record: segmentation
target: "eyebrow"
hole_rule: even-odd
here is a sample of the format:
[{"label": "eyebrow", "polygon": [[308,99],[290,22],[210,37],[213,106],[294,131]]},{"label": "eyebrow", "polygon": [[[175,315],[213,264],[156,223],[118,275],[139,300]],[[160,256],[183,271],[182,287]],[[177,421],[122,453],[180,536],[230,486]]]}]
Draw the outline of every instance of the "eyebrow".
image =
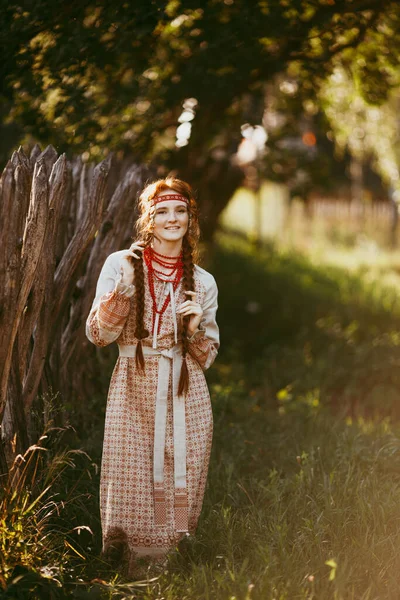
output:
[{"label": "eyebrow", "polygon": [[[182,204],[179,204],[174,206],[171,208],[178,209],[182,209],[186,211],[187,211],[187,207],[186,206]],[[169,206],[160,206],[156,208],[156,212],[162,210],[166,210],[171,207]]]}]

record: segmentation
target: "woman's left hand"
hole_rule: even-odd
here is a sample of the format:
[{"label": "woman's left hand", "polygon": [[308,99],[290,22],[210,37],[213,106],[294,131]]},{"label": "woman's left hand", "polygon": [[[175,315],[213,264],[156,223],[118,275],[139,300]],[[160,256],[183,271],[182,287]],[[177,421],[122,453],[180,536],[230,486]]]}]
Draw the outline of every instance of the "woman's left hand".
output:
[{"label": "woman's left hand", "polygon": [[200,322],[203,315],[203,310],[200,304],[196,301],[197,293],[192,291],[185,291],[185,294],[189,295],[193,298],[184,302],[178,307],[177,311],[182,317],[186,316],[190,317],[188,325],[188,335],[190,336],[194,334],[198,328]]}]

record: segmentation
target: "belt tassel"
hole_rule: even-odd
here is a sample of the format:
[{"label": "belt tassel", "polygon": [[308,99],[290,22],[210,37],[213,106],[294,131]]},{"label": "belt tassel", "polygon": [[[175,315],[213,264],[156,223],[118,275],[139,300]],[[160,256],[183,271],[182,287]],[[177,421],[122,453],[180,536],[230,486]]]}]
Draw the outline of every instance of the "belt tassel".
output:
[{"label": "belt tassel", "polygon": [[[167,414],[168,387],[170,368],[172,367],[173,401],[174,469],[174,508],[175,528],[177,532],[188,532],[188,505],[186,455],[186,433],[185,396],[178,394],[179,379],[182,363],[182,352],[179,344],[170,349],[161,349],[142,345],[143,355],[159,356],[158,381],[157,385],[154,434],[153,465],[154,517],[156,526],[165,526],[167,522],[164,468],[165,445]],[[136,345],[119,345],[120,356],[134,358],[136,354]]]}]

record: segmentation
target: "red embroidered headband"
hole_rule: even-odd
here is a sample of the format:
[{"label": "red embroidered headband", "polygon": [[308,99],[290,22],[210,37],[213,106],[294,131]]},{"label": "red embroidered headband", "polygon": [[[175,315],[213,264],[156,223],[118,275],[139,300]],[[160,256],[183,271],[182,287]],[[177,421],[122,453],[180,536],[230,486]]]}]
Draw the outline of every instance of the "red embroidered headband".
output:
[{"label": "red embroidered headband", "polygon": [[152,199],[152,205],[154,206],[160,202],[167,201],[182,201],[186,203],[187,204],[189,204],[189,200],[184,196],[180,194],[167,194],[165,195],[157,196]]}]

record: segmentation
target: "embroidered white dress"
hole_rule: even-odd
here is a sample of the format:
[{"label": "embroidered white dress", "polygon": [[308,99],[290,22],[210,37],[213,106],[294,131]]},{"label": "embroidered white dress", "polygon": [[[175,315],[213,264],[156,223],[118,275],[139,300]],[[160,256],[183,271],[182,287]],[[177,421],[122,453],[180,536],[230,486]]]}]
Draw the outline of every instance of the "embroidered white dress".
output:
[{"label": "embroidered white dress", "polygon": [[[214,362],[219,346],[219,331],[216,323],[217,299],[217,287],[213,276],[195,264],[194,276],[197,299],[204,311],[199,329],[189,340],[187,363],[189,374],[189,390],[185,398],[177,395],[177,384],[181,362],[180,321],[175,308],[188,298],[179,285],[163,316],[159,333],[142,340],[145,359],[145,372],[137,369],[135,362],[135,287],[121,284],[121,264],[126,269],[132,268],[125,258],[126,250],[110,254],[105,262],[98,281],[95,298],[86,323],[86,332],[88,339],[99,347],[118,341],[119,356],[112,375],[107,402],[100,485],[100,507],[104,550],[112,540],[123,538],[127,543],[129,564],[133,566],[135,557],[146,555],[159,558],[166,555],[187,532],[195,532],[203,501],[211,449],[213,425],[211,403],[204,372]],[[144,325],[152,335],[152,304],[147,277],[147,268],[144,263],[145,289]],[[169,284],[156,280],[155,291],[160,306],[171,289]]]}]

